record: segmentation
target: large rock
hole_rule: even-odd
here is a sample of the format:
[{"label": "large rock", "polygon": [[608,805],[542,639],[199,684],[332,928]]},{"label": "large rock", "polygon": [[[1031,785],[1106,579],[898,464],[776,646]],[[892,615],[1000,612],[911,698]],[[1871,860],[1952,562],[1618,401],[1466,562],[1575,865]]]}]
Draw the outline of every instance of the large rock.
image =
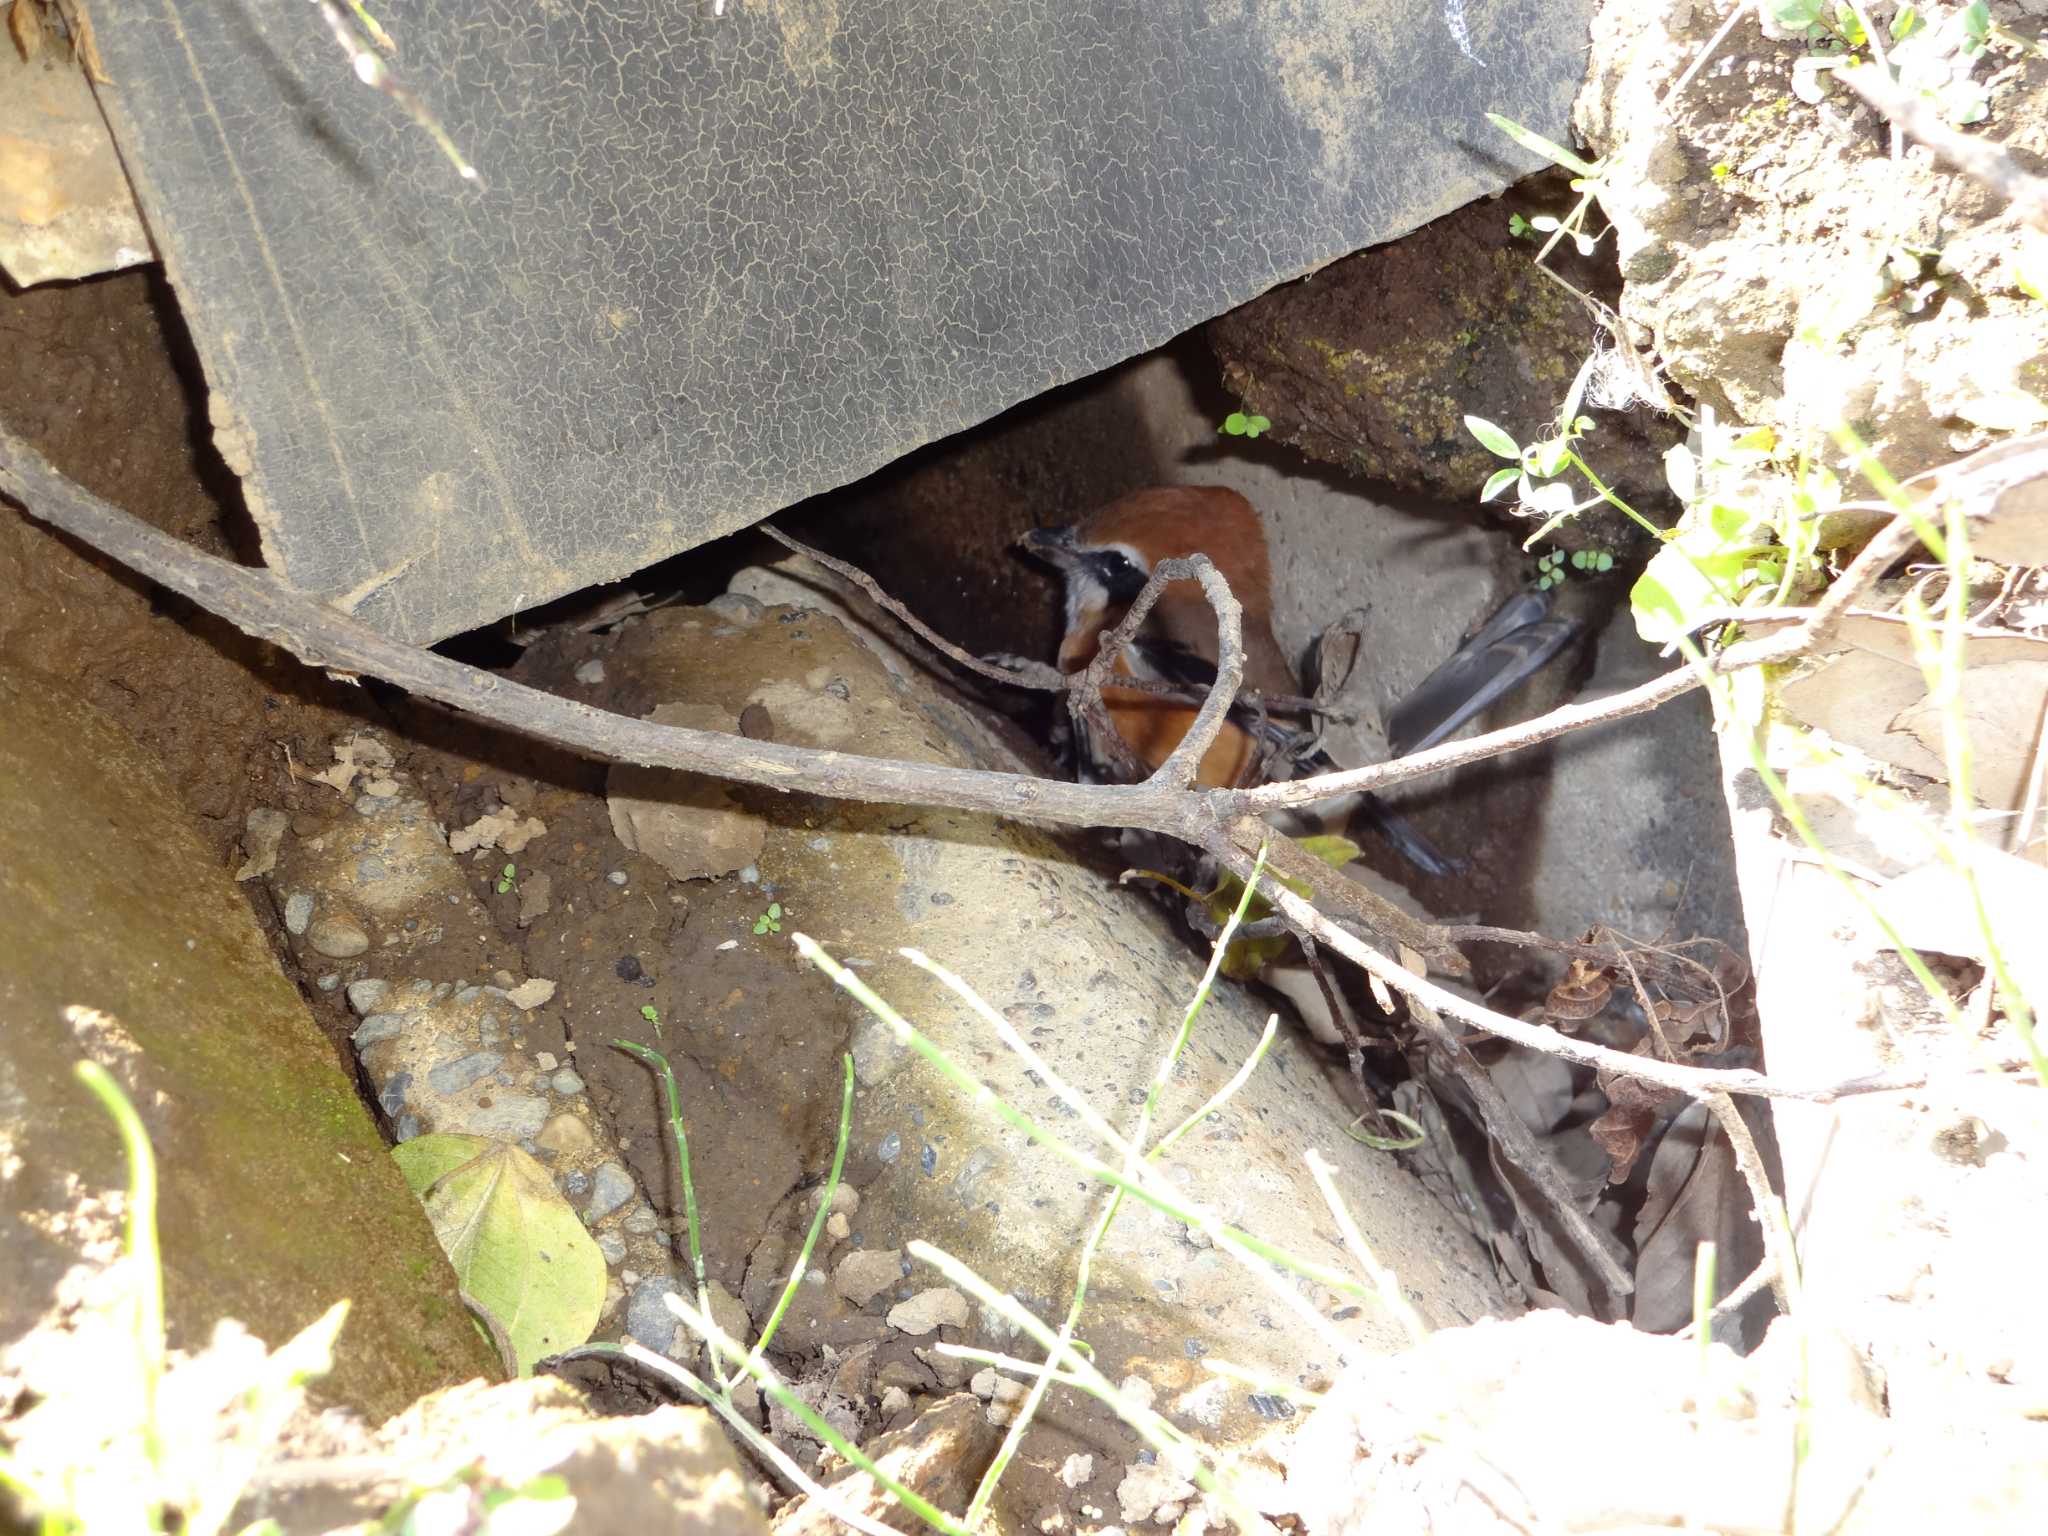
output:
[{"label": "large rock", "polygon": [[[1545,437],[1583,360],[1608,343],[1584,305],[1535,265],[1537,245],[1510,233],[1510,215],[1564,214],[1575,197],[1558,174],[1532,178],[1499,200],[1473,203],[1389,244],[1357,253],[1229,312],[1207,328],[1228,384],[1249,409],[1270,417],[1272,436],[1352,475],[1469,507],[1500,462],[1463,425],[1468,413],[1492,420],[1524,443]],[[1599,426],[1586,448],[1603,477],[1642,511],[1667,499],[1660,456],[1683,433],[1675,421],[1640,407],[1619,414],[1595,410]],[[1548,260],[1576,285],[1612,304],[1621,285],[1607,248],[1581,259],[1566,240]],[[1601,510],[1559,531],[1559,537],[1615,544],[1631,532],[1619,515]]]},{"label": "large rock", "polygon": [[[1747,17],[1681,93],[1672,88],[1722,18],[1691,0],[1632,0],[1602,5],[1575,122],[1591,148],[1606,158],[1601,208],[1613,225],[1625,288],[1621,312],[1640,337],[1653,341],[1672,381],[1727,420],[1777,428],[1781,444],[1834,456],[1827,432],[1844,420],[1877,446],[1894,475],[1917,472],[1989,439],[1991,426],[2038,424],[2048,382],[2048,309],[2018,286],[2029,232],[2016,209],[1967,179],[1935,166],[1922,148],[1892,160],[1882,121],[1840,85],[1809,102],[1824,74],[1801,78],[1804,41],[1761,39]],[[2048,60],[2017,58],[1985,121],[1967,131],[2036,164],[2048,150],[2048,114],[2040,107]],[[1951,13],[1931,11],[1919,37],[1892,46],[1895,64],[1936,45]],[[1979,62],[1973,76],[1981,85],[2000,65]]]},{"label": "large rock", "polygon": [[[1087,1135],[1071,1111],[940,984],[897,953],[911,944],[963,976],[1023,1031],[1069,1084],[1126,1126],[1197,984],[1201,959],[1149,903],[1040,830],[959,812],[848,805],[748,789],[738,796],[769,824],[758,875],[776,891],[784,927],[813,935],[1019,1110],[1082,1144]],[[784,1348],[846,1347],[888,1335],[891,1308],[941,1282],[917,1267],[857,1308],[824,1281],[845,1254],[927,1238],[1046,1313],[1063,1309],[1100,1187],[966,1098],[843,996],[817,982],[791,951],[780,994],[749,981],[754,1054],[788,1051],[792,1073],[805,1050],[851,1048],[859,1078],[849,1165],[862,1193],[846,1242],[821,1246],[780,1337]],[[1023,766],[977,719],[909,668],[895,673],[826,614],[725,598],[713,609],[666,609],[630,624],[603,658],[620,706],[641,713],[662,702],[746,712],[776,740],[850,753],[1008,769]],[[1171,1158],[1177,1183],[1226,1217],[1325,1266],[1349,1266],[1301,1161],[1304,1148],[1322,1150],[1369,1239],[1429,1316],[1448,1321],[1501,1308],[1486,1260],[1396,1161],[1346,1138],[1341,1104],[1318,1059],[1284,1030],[1271,1056],[1227,1108],[1183,1141]],[[1247,1395],[1201,1368],[1206,1353],[1293,1380],[1331,1370],[1337,1363],[1280,1302],[1215,1248],[1191,1243],[1180,1224],[1130,1202],[1095,1265],[1083,1330],[1112,1379],[1135,1371],[1159,1389],[1162,1409],[1227,1437],[1257,1425]],[[1162,1129],[1193,1110],[1233,1072],[1255,1043],[1265,1009],[1227,985],[1212,998],[1161,1105]],[[789,1269],[801,1200],[792,1199],[755,1256],[744,1298],[758,1318]],[[1401,1328],[1379,1307],[1308,1287],[1314,1305],[1368,1350],[1397,1347]],[[693,921],[667,963],[720,973],[734,947],[786,946],[788,934],[724,938]],[[739,1016],[715,1009],[668,1023],[667,1049],[681,1060],[712,1059]],[[768,573],[744,573],[739,588],[774,598],[788,588]],[[685,1084],[691,1103],[723,1094],[716,1074]],[[764,1169],[785,1154],[758,1132],[754,1162]],[[814,1175],[830,1153],[813,1144],[797,1166]],[[836,1073],[811,1090],[836,1112]],[[829,1136],[828,1105],[816,1103],[809,1121]],[[970,1311],[967,1332],[1002,1338]],[[601,1085],[609,1068],[595,1057],[583,1064]]]},{"label": "large rock", "polygon": [[353,1303],[332,1371],[315,1393],[379,1419],[432,1390],[495,1370],[418,1203],[407,1189],[356,1092],[275,962],[240,893],[203,847],[153,760],[95,712],[67,700],[65,683],[25,672],[0,672],[0,1037],[0,1143],[13,1149],[0,1185],[8,1260],[0,1269],[0,1342],[12,1342],[37,1322],[77,1249],[63,1236],[82,1200],[127,1184],[115,1130],[72,1076],[87,1047],[65,1022],[69,1006],[93,1008],[119,1022],[108,1064],[126,1079],[154,1144],[162,1184],[159,1217],[171,1344],[197,1346],[221,1317],[234,1317],[275,1347],[346,1296]]}]

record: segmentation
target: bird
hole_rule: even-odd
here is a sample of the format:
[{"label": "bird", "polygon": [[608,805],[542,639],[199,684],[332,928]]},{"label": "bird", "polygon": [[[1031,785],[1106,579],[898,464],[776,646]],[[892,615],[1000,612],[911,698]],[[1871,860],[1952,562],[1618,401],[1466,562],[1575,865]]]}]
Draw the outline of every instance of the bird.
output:
[{"label": "bird", "polygon": [[[1022,539],[1023,548],[1061,572],[1066,614],[1056,665],[1068,675],[1082,670],[1098,656],[1102,634],[1120,622],[1160,561],[1200,554],[1209,557],[1240,604],[1244,688],[1273,699],[1299,697],[1300,683],[1274,633],[1271,565],[1262,522],[1252,504],[1237,491],[1219,487],[1176,486],[1141,489],[1110,502],[1076,525],[1035,529]],[[1114,663],[1115,674],[1204,689],[1215,681],[1218,652],[1216,617],[1193,580],[1167,584],[1135,638]],[[1211,787],[1244,787],[1257,782],[1334,769],[1337,765],[1319,750],[1300,752],[1304,723],[1298,711],[1235,709],[1197,766],[1195,784]],[[1104,710],[1140,766],[1156,771],[1192,727],[1199,705],[1138,690],[1105,687]],[[1353,796],[1336,814],[1364,819],[1413,865],[1431,875],[1448,875],[1461,867],[1374,795]],[[1114,754],[1085,724],[1075,746],[1077,775],[1085,779],[1115,779]]]},{"label": "bird", "polygon": [[[1160,561],[1202,553],[1216,565],[1242,607],[1243,687],[1273,697],[1297,695],[1299,686],[1273,633],[1270,561],[1257,513],[1243,496],[1223,488],[1159,487],[1135,492],[1107,504],[1078,525],[1032,530],[1022,541],[1026,549],[1057,569],[1063,578],[1066,615],[1056,664],[1063,673],[1078,673],[1096,659],[1103,633],[1119,623]],[[1215,617],[1197,583],[1185,580],[1164,587],[1140,632],[1116,659],[1115,674],[1201,689],[1214,682],[1218,653]],[[1192,727],[1198,705],[1148,692],[1110,687],[1104,690],[1104,706],[1133,755],[1148,769],[1157,769]],[[1241,787],[1257,770],[1263,747],[1241,711],[1227,722],[1196,768],[1195,783],[1211,787]],[[1079,777],[1112,778],[1108,744],[1090,739],[1077,744]]]},{"label": "bird", "polygon": [[[1077,674],[1097,658],[1104,634],[1119,624],[1161,561],[1204,554],[1223,576],[1240,606],[1244,688],[1274,700],[1300,696],[1300,681],[1275,635],[1271,563],[1261,519],[1247,497],[1225,487],[1172,486],[1139,490],[1109,502],[1075,525],[1035,528],[1019,542],[1027,552],[1055,568],[1062,578],[1065,620],[1056,662],[1061,673]],[[1517,593],[1388,715],[1399,754],[1442,739],[1553,657],[1577,632],[1571,620],[1550,618],[1548,596],[1534,589]],[[1181,684],[1198,693],[1214,683],[1219,655],[1216,618],[1197,582],[1170,582],[1114,666],[1115,675]],[[1339,766],[1311,740],[1300,713],[1284,707],[1234,710],[1196,768],[1195,784],[1221,788],[1332,770]],[[1103,708],[1140,769],[1156,772],[1191,729],[1199,705],[1146,691],[1105,686]],[[1440,877],[1463,869],[1378,798],[1365,792],[1326,807],[1322,826],[1368,823],[1416,869]],[[1300,963],[1274,962],[1260,978],[1290,999],[1315,1037],[1331,1044],[1343,1038],[1329,1004],[1349,1009]],[[1073,744],[1077,777],[1098,780],[1119,778],[1113,753],[1085,720]],[[1280,829],[1292,835],[1323,829],[1294,817]]]}]

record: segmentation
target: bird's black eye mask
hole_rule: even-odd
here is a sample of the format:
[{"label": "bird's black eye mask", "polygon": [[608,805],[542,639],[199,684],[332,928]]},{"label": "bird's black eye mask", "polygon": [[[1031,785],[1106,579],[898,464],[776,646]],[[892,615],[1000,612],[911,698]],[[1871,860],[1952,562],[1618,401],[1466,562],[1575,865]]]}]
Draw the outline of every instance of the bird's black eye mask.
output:
[{"label": "bird's black eye mask", "polygon": [[1148,572],[1121,550],[1113,548],[1079,551],[1079,560],[1102,586],[1111,605],[1127,605],[1136,599],[1149,578]]}]

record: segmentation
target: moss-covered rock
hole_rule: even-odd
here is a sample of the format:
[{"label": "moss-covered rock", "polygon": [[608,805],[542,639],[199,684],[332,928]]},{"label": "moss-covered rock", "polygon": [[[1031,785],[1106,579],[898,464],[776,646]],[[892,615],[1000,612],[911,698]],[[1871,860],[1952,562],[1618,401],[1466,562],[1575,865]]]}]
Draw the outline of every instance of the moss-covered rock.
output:
[{"label": "moss-covered rock", "polygon": [[65,1016],[76,1005],[113,1017],[133,1052],[97,1051],[135,1097],[161,1165],[160,1222],[171,1345],[200,1345],[218,1318],[233,1316],[270,1344],[282,1343],[344,1296],[353,1302],[333,1371],[316,1394],[380,1420],[427,1392],[495,1370],[429,1227],[347,1077],[276,963],[242,896],[206,849],[152,758],[96,711],[70,700],[63,680],[0,670],[0,1142],[13,1169],[0,1179],[9,1263],[0,1267],[0,1346],[22,1335],[45,1313],[57,1278],[79,1255],[79,1210],[127,1181],[114,1129],[72,1075],[86,1049]]}]

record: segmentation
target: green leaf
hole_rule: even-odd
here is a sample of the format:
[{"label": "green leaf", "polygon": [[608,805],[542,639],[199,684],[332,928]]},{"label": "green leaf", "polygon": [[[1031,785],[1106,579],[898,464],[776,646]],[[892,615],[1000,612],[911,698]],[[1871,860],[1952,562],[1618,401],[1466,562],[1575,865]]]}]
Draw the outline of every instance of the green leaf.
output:
[{"label": "green leaf", "polygon": [[1594,359],[1589,357],[1577,371],[1558,415],[1561,425],[1561,434],[1568,435],[1576,429],[1585,393],[1590,383],[1594,369]]},{"label": "green leaf", "polygon": [[1501,115],[1489,112],[1485,114],[1489,122],[1524,148],[1578,175],[1589,177],[1598,177],[1601,168],[1584,160],[1550,140]]},{"label": "green leaf", "polygon": [[1683,504],[1690,504],[1698,494],[1698,468],[1696,459],[1684,443],[1676,443],[1666,450],[1663,461],[1668,485],[1676,498]]},{"label": "green leaf", "polygon": [[1985,0],[1975,0],[1962,11],[1964,33],[1971,43],[1980,47],[1988,40],[1990,24],[1988,5]]},{"label": "green leaf", "polygon": [[1597,554],[1594,561],[1594,568],[1597,573],[1604,573],[1611,571],[1614,565],[1614,559],[1611,553],[1602,551]]},{"label": "green leaf", "polygon": [[1523,498],[1525,506],[1529,509],[1547,516],[1565,516],[1575,510],[1576,500],[1569,485],[1561,481],[1554,480],[1533,486]]},{"label": "green leaf", "polygon": [[1486,481],[1479,498],[1483,502],[1491,501],[1520,477],[1520,471],[1515,465],[1509,465],[1495,471]]},{"label": "green leaf", "polygon": [[1902,7],[1893,17],[1889,29],[1893,41],[1901,41],[1923,29],[1926,21],[1916,5],[1909,4]]},{"label": "green leaf", "polygon": [[1221,425],[1221,430],[1230,435],[1244,435],[1249,424],[1247,415],[1239,410],[1228,414]]},{"label": "green leaf", "polygon": [[2023,293],[2038,302],[2048,303],[2048,238],[2035,237],[2016,253],[2007,257],[2004,262],[2014,285]]},{"label": "green leaf", "polygon": [[1334,869],[1341,869],[1359,858],[1364,850],[1360,845],[1340,835],[1322,834],[1292,839],[1298,846]]},{"label": "green leaf", "polygon": [[576,1213],[540,1164],[514,1144],[483,1137],[432,1133],[401,1144],[392,1152],[411,1189],[422,1199],[434,1229],[466,1293],[497,1320],[509,1338],[522,1376],[541,1358],[585,1343],[597,1324],[608,1284],[605,1260]]},{"label": "green leaf", "polygon": [[1516,238],[1528,238],[1532,232],[1532,227],[1520,213],[1512,213],[1509,220],[1510,235]]},{"label": "green leaf", "polygon": [[783,915],[783,910],[778,902],[771,902],[767,914],[771,920],[779,920]]},{"label": "green leaf", "polygon": [[1463,418],[1466,428],[1477,441],[1491,453],[1500,458],[1516,461],[1520,460],[1520,450],[1514,439],[1499,427],[1483,418],[1468,414]]},{"label": "green leaf", "polygon": [[[1239,981],[1253,980],[1269,964],[1283,956],[1294,942],[1289,936],[1281,935],[1267,939],[1234,939],[1220,966],[1222,974]],[[1292,840],[1302,849],[1332,867],[1340,869],[1360,856],[1361,846],[1339,835],[1315,835]],[[1220,881],[1215,891],[1206,898],[1205,905],[1212,920],[1220,926],[1236,908],[1243,892],[1243,882],[1232,875]],[[1246,912],[1246,922],[1256,922],[1271,914],[1270,904],[1256,894]],[[1265,879],[1276,879],[1294,894],[1307,898],[1310,888],[1302,881],[1276,876],[1269,870]]]},{"label": "green leaf", "polygon": [[1527,450],[1530,471],[1542,479],[1557,476],[1566,466],[1570,450],[1569,443],[1560,436],[1533,445]]},{"label": "green leaf", "polygon": [[1786,29],[1802,30],[1819,22],[1823,13],[1821,0],[1771,0],[1771,12],[1774,20]]},{"label": "green leaf", "polygon": [[645,1004],[638,1010],[641,1016],[652,1024],[659,1025],[659,1017],[657,1008],[651,1004]]},{"label": "green leaf", "polygon": [[1851,48],[1863,47],[1869,39],[1853,7],[1844,0],[1836,0],[1835,11],[1835,29]]}]

